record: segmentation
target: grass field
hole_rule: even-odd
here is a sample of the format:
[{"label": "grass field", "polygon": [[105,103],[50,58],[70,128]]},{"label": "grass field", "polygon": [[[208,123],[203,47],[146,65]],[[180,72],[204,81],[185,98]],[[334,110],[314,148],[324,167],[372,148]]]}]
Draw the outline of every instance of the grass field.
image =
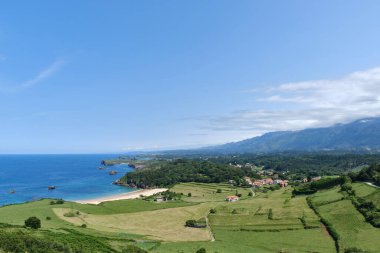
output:
[{"label": "grass field", "polygon": [[[184,196],[187,196],[188,193],[191,193],[191,197],[183,197],[186,202],[224,202],[227,195],[234,195],[239,192],[243,196],[239,199],[245,199],[249,198],[248,194],[251,190],[247,188],[238,188],[233,186],[229,184],[213,184],[191,183],[181,183],[183,184],[178,184],[171,189],[173,191],[184,194]],[[221,189],[221,193],[217,193],[217,189]]]},{"label": "grass field", "polygon": [[362,183],[357,183],[353,184],[353,188],[354,188],[358,197],[362,197],[373,202],[379,210],[380,208],[380,191],[379,189],[369,185]]},{"label": "grass field", "polygon": [[207,228],[201,229],[196,229],[184,227],[186,220],[193,219],[197,220],[202,217],[206,217],[211,207],[209,203],[203,203],[197,205],[167,209],[121,214],[97,215],[82,213],[76,217],[65,217],[64,214],[69,212],[76,211],[68,208],[55,208],[53,209],[57,216],[66,221],[79,226],[82,224],[86,224],[88,228],[101,231],[134,233],[135,234],[145,235],[150,239],[166,241],[206,241],[211,240],[209,232]]},{"label": "grass field", "polygon": [[[170,190],[184,194],[181,201],[157,203],[143,200],[126,200],[102,203],[98,205],[89,205],[66,202],[61,205],[51,205],[49,199],[17,205],[13,205],[0,208],[0,223],[23,225],[25,219],[30,216],[38,216],[42,221],[42,230],[57,233],[68,233],[72,231],[101,238],[115,249],[120,249],[127,244],[134,244],[151,252],[164,253],[193,253],[201,247],[212,253],[279,252],[336,252],[334,242],[319,218],[307,204],[305,196],[292,197],[290,187],[265,193],[259,192],[253,197],[249,196],[250,188],[239,188],[226,184],[183,183],[175,186]],[[372,227],[356,209],[349,200],[345,200],[338,188],[321,191],[311,197],[321,216],[330,222],[340,235],[339,245],[342,250],[351,247],[357,247],[370,252],[380,252],[380,245],[377,238],[380,238],[380,229]],[[367,185],[355,183],[353,184],[358,196],[378,200],[380,191]],[[209,227],[204,228],[189,228],[184,226],[186,220],[207,218]],[[241,194],[240,200],[236,202],[225,202],[225,196]],[[215,209],[215,213],[211,214],[209,209]],[[87,228],[81,228],[81,224],[86,224]],[[222,193],[216,193],[219,188]]]},{"label": "grass field", "polygon": [[[152,252],[195,252],[198,248],[203,247],[209,252],[293,252],[335,252],[334,243],[333,241],[320,223],[318,218],[314,213],[307,205],[304,197],[291,198],[291,189],[274,191],[266,193],[258,193],[254,198],[246,197],[237,202],[229,203],[223,201],[223,198],[214,193],[214,189],[222,186],[211,187],[206,185],[196,184],[181,184],[173,188],[192,192],[196,199],[209,200],[216,210],[216,214],[209,214],[208,218],[210,222],[211,228],[216,240],[214,242],[172,243],[162,243],[161,246],[154,248]],[[305,229],[300,219],[303,216],[307,224],[316,228],[311,229]],[[268,219],[269,209],[272,209],[273,219]],[[229,194],[228,187],[226,187],[226,191],[224,196]],[[190,201],[195,201],[190,199],[184,199]]]},{"label": "grass field", "polygon": [[[322,217],[328,220],[339,235],[339,245],[341,250],[349,248],[356,247],[369,252],[380,252],[380,245],[379,241],[380,235],[380,229],[373,227],[370,223],[366,222],[362,214],[357,211],[350,200],[342,199],[343,195],[339,192],[339,188],[333,188],[333,189],[322,191],[315,194],[312,200],[318,207],[318,211]],[[371,196],[380,193],[375,188],[361,183],[355,183],[354,186],[358,196],[362,197]]]}]

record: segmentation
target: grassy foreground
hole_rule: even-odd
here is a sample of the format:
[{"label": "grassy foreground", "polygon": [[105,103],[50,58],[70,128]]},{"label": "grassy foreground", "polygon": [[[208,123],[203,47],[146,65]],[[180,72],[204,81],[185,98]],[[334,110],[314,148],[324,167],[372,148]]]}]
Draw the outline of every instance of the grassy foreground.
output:
[{"label": "grassy foreground", "polygon": [[[69,238],[71,244],[80,243],[80,248],[92,247],[98,245],[92,252],[120,252],[128,245],[135,245],[150,252],[173,252],[194,253],[200,248],[204,248],[209,252],[242,252],[337,252],[334,241],[316,214],[308,205],[305,196],[292,197],[291,187],[267,192],[256,192],[254,196],[250,196],[251,188],[239,188],[226,184],[181,183],[175,186],[170,190],[184,194],[181,201],[157,203],[152,201],[138,200],[127,200],[102,203],[98,205],[86,205],[69,202],[59,205],[51,205],[49,199],[17,205],[13,205],[0,208],[0,222],[18,226],[23,225],[25,219],[30,216],[36,216],[42,220],[42,228],[37,231],[26,230],[22,228],[1,228],[5,231],[22,230],[34,235],[45,238]],[[339,246],[341,252],[348,248],[355,247],[371,252],[380,252],[380,245],[377,238],[380,238],[380,229],[372,227],[336,187],[312,195],[312,200],[318,208],[319,214],[330,222],[340,235]],[[355,183],[354,186],[358,196],[378,200],[379,190],[365,184]],[[197,219],[206,218],[208,226],[204,228],[189,228],[184,226],[186,220]],[[231,203],[225,201],[226,195],[242,194],[239,201]],[[71,238],[80,238],[77,242]],[[77,252],[91,252],[83,250]]]}]

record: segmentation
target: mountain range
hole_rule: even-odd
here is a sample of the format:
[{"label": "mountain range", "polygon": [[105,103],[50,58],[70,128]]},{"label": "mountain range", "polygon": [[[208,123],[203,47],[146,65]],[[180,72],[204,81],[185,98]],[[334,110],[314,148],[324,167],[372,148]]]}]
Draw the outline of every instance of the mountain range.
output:
[{"label": "mountain range", "polygon": [[375,118],[368,118],[360,119],[350,123],[344,124],[337,124],[331,127],[313,128],[296,131],[286,131],[270,132],[260,136],[236,142],[229,143],[217,146],[208,147],[203,149],[205,151],[228,153],[261,153],[295,151],[334,151],[338,150],[347,151],[380,151],[380,117]]}]

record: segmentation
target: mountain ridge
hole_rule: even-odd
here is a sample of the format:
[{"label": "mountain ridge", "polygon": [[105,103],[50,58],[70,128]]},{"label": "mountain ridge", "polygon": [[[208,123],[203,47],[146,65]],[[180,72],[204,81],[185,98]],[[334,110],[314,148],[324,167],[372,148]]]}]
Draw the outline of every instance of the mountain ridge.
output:
[{"label": "mountain ridge", "polygon": [[241,141],[228,143],[216,146],[205,147],[203,150],[227,153],[249,153],[295,151],[336,151],[341,150],[354,151],[363,150],[365,151],[380,150],[380,117],[373,117],[359,119],[349,123],[343,124],[339,123],[329,127],[314,128],[310,128],[302,130],[290,131],[279,131],[266,133],[260,136],[247,139]]}]

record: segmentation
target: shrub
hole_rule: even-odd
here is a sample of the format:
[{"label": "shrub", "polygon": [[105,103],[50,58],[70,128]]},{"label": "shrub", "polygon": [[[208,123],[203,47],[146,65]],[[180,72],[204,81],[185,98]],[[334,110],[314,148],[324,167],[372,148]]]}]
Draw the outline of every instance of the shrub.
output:
[{"label": "shrub", "polygon": [[83,224],[79,227],[83,228],[87,228],[87,225],[85,224]]},{"label": "shrub", "polygon": [[59,199],[54,203],[59,204],[64,204],[64,200],[63,199]]},{"label": "shrub", "polygon": [[222,193],[222,189],[217,189],[216,193],[217,192],[218,193]]},{"label": "shrub", "polygon": [[269,209],[268,215],[268,219],[273,220],[273,210],[271,209]]},{"label": "shrub", "polygon": [[232,214],[237,214],[239,212],[235,209],[233,209]]},{"label": "shrub", "polygon": [[50,205],[63,204],[64,204],[64,200],[63,199],[59,199],[55,201],[50,201]]},{"label": "shrub", "polygon": [[47,215],[46,220],[51,220],[51,218],[52,217],[48,216]]},{"label": "shrub", "polygon": [[193,195],[190,193],[188,193],[187,196],[190,197]]},{"label": "shrub", "polygon": [[206,253],[206,249],[205,248],[201,248],[197,250],[196,253]]},{"label": "shrub", "polygon": [[215,214],[216,213],[216,209],[212,208],[214,209],[210,209],[210,214]]},{"label": "shrub", "polygon": [[190,227],[195,227],[196,225],[196,220],[187,220],[185,224],[185,226]]},{"label": "shrub", "polygon": [[34,217],[30,217],[26,220],[25,221],[25,226],[28,227],[32,228],[33,229],[37,229],[41,227],[41,223],[40,219],[36,218],[38,217],[32,216]]},{"label": "shrub", "polygon": [[253,196],[253,192],[251,190],[248,194],[249,197],[252,197]]},{"label": "shrub", "polygon": [[66,213],[62,216],[67,217],[76,217],[77,215],[77,213],[73,212],[70,212]]},{"label": "shrub", "polygon": [[198,228],[205,228],[207,226],[206,222],[207,221],[203,218],[199,219],[198,221],[194,220],[187,220],[185,224],[185,226],[189,227]]}]

